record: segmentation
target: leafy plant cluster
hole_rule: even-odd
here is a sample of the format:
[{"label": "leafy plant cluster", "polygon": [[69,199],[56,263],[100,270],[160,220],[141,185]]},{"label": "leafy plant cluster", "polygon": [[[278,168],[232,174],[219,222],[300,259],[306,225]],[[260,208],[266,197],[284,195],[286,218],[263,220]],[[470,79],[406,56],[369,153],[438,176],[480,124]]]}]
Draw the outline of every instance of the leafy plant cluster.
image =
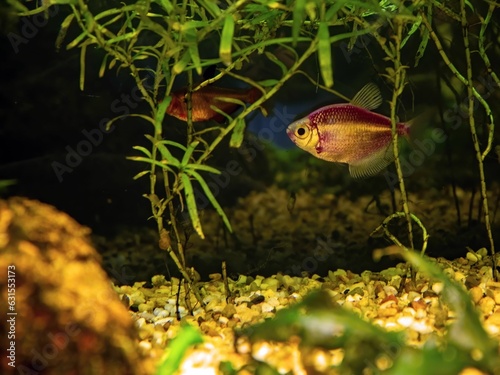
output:
[{"label": "leafy plant cluster", "polygon": [[[129,115],[151,124],[151,133],[146,135],[150,147],[134,147],[139,155],[129,158],[145,164],[145,170],[135,177],[149,177],[149,190],[145,195],[151,205],[152,216],[157,224],[161,249],[168,251],[201,303],[201,298],[193,283],[184,258],[184,247],[177,214],[179,205],[187,210],[193,227],[200,237],[205,237],[198,213],[194,185],[199,185],[230,231],[230,223],[205,181],[207,174],[220,172],[208,165],[208,160],[225,139],[234,147],[240,147],[246,126],[245,117],[274,95],[294,75],[304,75],[316,86],[345,98],[334,90],[334,74],[332,60],[332,46],[347,42],[348,49],[353,48],[360,37],[368,35],[375,40],[384,57],[384,71],[380,72],[394,92],[390,101],[396,164],[402,196],[402,211],[387,219],[404,216],[408,224],[407,248],[414,249],[412,223],[416,217],[410,212],[399,157],[396,127],[396,104],[405,87],[409,63],[402,61],[402,51],[414,57],[411,64],[416,66],[432,45],[453,78],[459,81],[468,96],[466,110],[480,178],[484,219],[493,255],[494,247],[483,163],[493,146],[494,117],[486,98],[474,87],[473,72],[486,70],[496,84],[500,82],[489,57],[495,42],[489,38],[498,26],[493,21],[493,15],[499,6],[497,2],[460,0],[456,1],[418,0],[410,1],[370,0],[366,1],[272,0],[229,0],[217,2],[210,0],[146,0],[104,3],[79,0],[44,0],[33,11],[18,0],[9,0],[23,17],[42,12],[55,5],[67,6],[70,12],[63,22],[57,44],[62,46],[69,30],[79,29],[77,37],[67,43],[65,48],[79,48],[81,56],[80,87],[84,88],[86,77],[86,58],[90,48],[97,47],[105,52],[99,72],[99,76],[112,69],[128,70],[149,107],[149,112]],[[227,76],[244,82],[263,92],[261,98],[246,107],[234,117],[225,114],[226,125],[215,124],[203,130],[196,129],[192,121],[192,93]],[[174,84],[185,77],[188,84],[186,98],[188,111],[184,145],[164,138],[165,112],[170,102]],[[465,64],[453,61],[442,36],[432,22],[435,14],[461,29],[462,37],[452,43],[463,43]],[[257,81],[242,74],[240,69],[258,55],[264,57],[281,72],[277,77]],[[321,79],[309,76],[303,69],[304,62],[311,57],[317,57]],[[201,75],[204,69],[215,64],[221,69],[214,77],[195,85],[194,73]],[[207,57],[200,46],[209,42],[218,46],[218,52]],[[479,18],[481,25],[477,34],[469,33],[469,21],[472,17]],[[486,126],[476,126],[477,102],[484,114]],[[284,63],[275,52],[278,47],[287,51],[290,60]],[[471,57],[474,53],[480,57],[473,62]]]}]

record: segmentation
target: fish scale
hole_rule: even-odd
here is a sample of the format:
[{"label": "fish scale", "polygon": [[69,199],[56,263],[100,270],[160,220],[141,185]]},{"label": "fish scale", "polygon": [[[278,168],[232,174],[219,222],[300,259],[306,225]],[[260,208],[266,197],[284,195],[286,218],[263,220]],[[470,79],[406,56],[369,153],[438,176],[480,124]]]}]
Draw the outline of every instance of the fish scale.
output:
[{"label": "fish scale", "polygon": [[[351,103],[335,104],[323,107],[313,112],[309,115],[291,124],[287,129],[287,133],[291,140],[299,147],[318,158],[332,162],[345,163],[349,165],[350,172],[353,177],[367,177],[378,173],[394,160],[392,148],[392,130],[390,118],[371,111],[382,103],[380,92],[374,84],[368,84],[354,97]],[[398,134],[405,137],[409,135],[409,125],[404,123],[398,123],[396,127]]]}]

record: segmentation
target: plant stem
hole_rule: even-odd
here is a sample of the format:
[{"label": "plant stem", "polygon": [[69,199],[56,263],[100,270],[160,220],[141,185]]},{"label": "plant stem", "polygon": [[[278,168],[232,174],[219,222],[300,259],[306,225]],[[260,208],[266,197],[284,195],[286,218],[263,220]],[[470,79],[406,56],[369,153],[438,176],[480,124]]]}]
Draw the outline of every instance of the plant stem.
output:
[{"label": "plant stem", "polygon": [[403,174],[399,157],[399,149],[397,125],[397,119],[396,110],[398,97],[400,96],[403,91],[405,76],[405,67],[401,63],[401,45],[403,26],[403,20],[397,18],[395,19],[396,33],[393,55],[388,57],[392,58],[394,65],[393,97],[390,103],[391,115],[392,136],[393,150],[395,158],[395,165],[398,177],[399,185],[402,197],[402,201],[403,209],[407,223],[410,248],[414,248],[412,223],[407,194]]},{"label": "plant stem", "polygon": [[495,252],[490,219],[489,214],[489,209],[483,161],[485,154],[481,155],[481,150],[476,131],[474,113],[474,98],[473,91],[472,70],[471,53],[469,43],[467,16],[465,6],[465,0],[460,0],[461,22],[465,52],[467,71],[467,80],[468,104],[469,124],[477,160],[480,178],[481,194],[482,205],[487,233],[490,243],[492,258],[492,268],[493,276],[497,279],[496,261]]}]

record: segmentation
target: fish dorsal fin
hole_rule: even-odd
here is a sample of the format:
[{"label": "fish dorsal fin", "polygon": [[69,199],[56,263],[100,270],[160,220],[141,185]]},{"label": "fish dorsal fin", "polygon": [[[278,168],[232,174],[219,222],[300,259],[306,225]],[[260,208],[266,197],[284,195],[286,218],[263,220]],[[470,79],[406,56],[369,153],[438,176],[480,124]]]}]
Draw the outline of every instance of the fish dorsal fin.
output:
[{"label": "fish dorsal fin", "polygon": [[382,97],[378,86],[373,83],[369,83],[363,87],[354,97],[351,101],[351,104],[363,108],[370,110],[378,108],[382,103]]},{"label": "fish dorsal fin", "polygon": [[360,178],[369,177],[377,174],[387,167],[390,163],[394,161],[394,155],[393,151],[392,142],[390,142],[389,145],[374,153],[369,156],[354,163],[350,163],[349,168],[350,175],[354,178]]}]

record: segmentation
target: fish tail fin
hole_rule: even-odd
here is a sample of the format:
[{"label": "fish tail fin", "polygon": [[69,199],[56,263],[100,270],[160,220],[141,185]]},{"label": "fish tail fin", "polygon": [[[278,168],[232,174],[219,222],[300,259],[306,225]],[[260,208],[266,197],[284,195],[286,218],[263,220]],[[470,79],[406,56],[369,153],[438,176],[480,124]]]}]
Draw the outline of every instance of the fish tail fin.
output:
[{"label": "fish tail fin", "polygon": [[259,99],[263,96],[263,94],[257,87],[253,87],[249,89],[247,93],[247,101],[248,103],[252,103]]},{"label": "fish tail fin", "polygon": [[429,109],[414,117],[408,121],[402,124],[403,128],[401,134],[408,142],[412,147],[416,147],[415,140],[423,139],[429,136],[427,130],[434,117],[436,113],[434,109]]}]

